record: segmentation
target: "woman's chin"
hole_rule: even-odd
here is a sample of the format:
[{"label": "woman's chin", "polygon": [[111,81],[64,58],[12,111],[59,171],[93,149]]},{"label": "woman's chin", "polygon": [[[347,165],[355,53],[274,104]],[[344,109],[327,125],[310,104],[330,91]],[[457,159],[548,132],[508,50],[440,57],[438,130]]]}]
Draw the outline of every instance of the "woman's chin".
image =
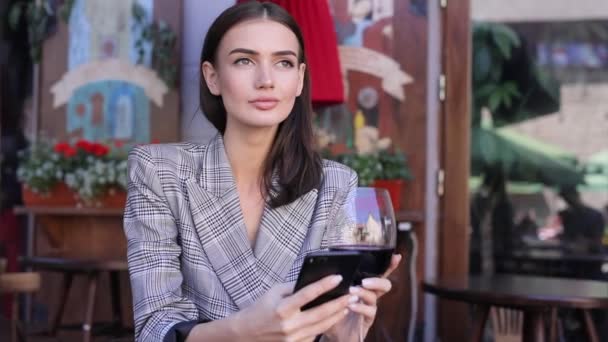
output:
[{"label": "woman's chin", "polygon": [[279,116],[262,115],[246,118],[248,119],[242,122],[242,124],[252,128],[261,128],[259,129],[268,128],[272,128],[277,126],[284,121],[287,117]]}]

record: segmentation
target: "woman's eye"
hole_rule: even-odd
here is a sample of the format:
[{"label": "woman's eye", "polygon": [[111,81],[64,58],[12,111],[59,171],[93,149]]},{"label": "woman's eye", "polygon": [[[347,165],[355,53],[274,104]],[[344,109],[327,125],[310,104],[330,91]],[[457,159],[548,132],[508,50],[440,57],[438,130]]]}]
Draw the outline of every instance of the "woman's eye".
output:
[{"label": "woman's eye", "polygon": [[239,65],[250,65],[252,61],[246,58],[240,58],[235,61],[234,64]]},{"label": "woman's eye", "polygon": [[288,60],[283,60],[279,62],[280,66],[287,68],[292,68],[294,65],[295,64]]}]

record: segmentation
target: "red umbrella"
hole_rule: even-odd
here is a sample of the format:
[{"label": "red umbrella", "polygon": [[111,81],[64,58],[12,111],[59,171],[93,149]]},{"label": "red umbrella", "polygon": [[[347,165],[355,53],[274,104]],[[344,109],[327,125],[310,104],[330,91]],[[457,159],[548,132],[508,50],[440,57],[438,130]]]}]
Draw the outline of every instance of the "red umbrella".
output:
[{"label": "red umbrella", "polygon": [[[344,99],[344,93],[338,51],[337,39],[327,0],[266,0],[281,6],[289,12],[295,19],[302,31],[307,52],[308,67],[311,75],[312,93],[312,99],[314,107],[342,103]],[[237,0],[238,4],[250,0]]]}]

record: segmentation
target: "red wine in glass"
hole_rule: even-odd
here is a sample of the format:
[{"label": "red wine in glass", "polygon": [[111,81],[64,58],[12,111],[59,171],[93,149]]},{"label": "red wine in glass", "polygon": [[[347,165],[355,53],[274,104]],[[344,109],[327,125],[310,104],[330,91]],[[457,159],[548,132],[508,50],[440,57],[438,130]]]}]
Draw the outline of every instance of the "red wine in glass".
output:
[{"label": "red wine in glass", "polygon": [[353,281],[355,285],[361,285],[362,279],[382,276],[389,266],[394,252],[394,248],[383,246],[357,245],[343,245],[341,246],[334,246],[330,247],[330,250],[335,251],[356,251],[361,253],[361,259],[359,267]]},{"label": "red wine in glass", "polygon": [[396,226],[394,212],[388,191],[383,189],[360,187],[350,192],[344,204],[328,224],[329,230],[327,247],[331,250],[338,251],[356,251],[362,255],[358,271],[355,277],[354,285],[361,285],[362,279],[382,276],[389,267],[396,244]]},{"label": "red wine in glass", "polygon": [[[332,251],[357,251],[362,255],[358,271],[354,278],[354,286],[360,286],[363,279],[381,276],[389,267],[396,244],[396,222],[392,204],[387,190],[374,188],[359,187],[350,190],[340,208],[327,224],[329,232],[326,246]],[[358,335],[360,342],[364,339],[362,320],[358,324],[359,328]]]}]

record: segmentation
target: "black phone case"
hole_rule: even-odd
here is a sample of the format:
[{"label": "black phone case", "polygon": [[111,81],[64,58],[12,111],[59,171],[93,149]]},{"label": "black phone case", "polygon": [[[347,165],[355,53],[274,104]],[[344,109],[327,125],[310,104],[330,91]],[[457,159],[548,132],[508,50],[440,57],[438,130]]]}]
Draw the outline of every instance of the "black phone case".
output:
[{"label": "black phone case", "polygon": [[301,310],[306,310],[319,305],[348,293],[361,259],[360,253],[353,251],[326,251],[312,253],[306,256],[299,274],[294,291],[295,293],[302,288],[327,276],[337,274],[341,275],[343,278],[342,282],[335,288],[303,306]]}]

